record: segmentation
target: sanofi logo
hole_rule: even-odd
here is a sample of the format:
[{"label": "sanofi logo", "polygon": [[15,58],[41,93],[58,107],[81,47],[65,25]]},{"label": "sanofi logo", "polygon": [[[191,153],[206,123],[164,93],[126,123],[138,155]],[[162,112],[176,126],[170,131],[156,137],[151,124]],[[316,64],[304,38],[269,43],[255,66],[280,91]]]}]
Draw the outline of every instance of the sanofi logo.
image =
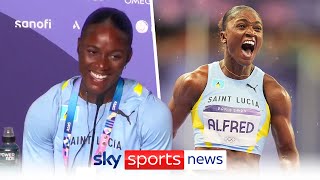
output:
[{"label": "sanofi logo", "polygon": [[16,20],[15,23],[15,28],[24,28],[41,29],[50,29],[52,28],[52,24],[51,19],[46,19],[42,21],[34,21],[30,20],[32,21],[22,20]]},{"label": "sanofi logo", "polygon": [[127,4],[132,4],[145,5],[145,4],[150,5],[150,0],[125,0],[123,1]]},{"label": "sanofi logo", "polygon": [[96,155],[93,157],[94,161],[94,165],[106,165],[113,166],[113,169],[115,169],[118,165],[120,161],[121,157],[121,155],[118,155],[118,157],[116,157],[113,155],[111,155],[107,156],[105,151],[104,153],[103,151],[103,155]]}]

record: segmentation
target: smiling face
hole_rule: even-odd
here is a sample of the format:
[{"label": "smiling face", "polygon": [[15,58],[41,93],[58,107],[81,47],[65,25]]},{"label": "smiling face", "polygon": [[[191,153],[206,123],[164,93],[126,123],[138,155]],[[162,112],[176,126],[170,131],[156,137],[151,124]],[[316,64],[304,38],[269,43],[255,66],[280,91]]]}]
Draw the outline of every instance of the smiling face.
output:
[{"label": "smiling face", "polygon": [[129,61],[132,55],[131,46],[125,33],[116,28],[109,21],[101,23],[89,25],[84,34],[79,38],[78,43],[79,65],[80,72],[83,78],[80,91],[83,94],[88,91],[89,96],[92,96],[91,101],[95,102],[96,95],[97,96],[105,93],[107,99],[112,98],[116,85],[117,81],[121,75],[123,70],[125,66]]},{"label": "smiling face", "polygon": [[237,62],[238,64],[246,66],[250,65],[259,51],[262,45],[263,41],[263,30],[262,21],[256,12],[251,9],[247,8],[245,9],[241,9],[235,12],[229,17],[228,17],[226,25],[226,29],[220,33],[221,40],[226,46],[226,55]]}]

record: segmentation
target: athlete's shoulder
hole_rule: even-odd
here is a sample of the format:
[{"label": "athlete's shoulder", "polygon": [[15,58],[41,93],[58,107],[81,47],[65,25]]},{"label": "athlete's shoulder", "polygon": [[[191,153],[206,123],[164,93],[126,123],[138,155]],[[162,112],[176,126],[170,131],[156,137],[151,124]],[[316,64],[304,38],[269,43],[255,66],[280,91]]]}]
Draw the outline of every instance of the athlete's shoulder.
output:
[{"label": "athlete's shoulder", "polygon": [[207,84],[208,74],[208,66],[207,64],[199,67],[193,71],[182,75],[177,79],[174,88],[173,97],[176,105],[177,104],[181,104],[193,106],[194,104],[198,99],[201,95],[205,88]]},{"label": "athlete's shoulder", "polygon": [[124,80],[125,82],[125,86],[123,91],[124,93],[124,98],[126,102],[134,102],[139,103],[139,106],[146,106],[148,109],[148,105],[149,106],[153,107],[158,106],[158,108],[167,108],[166,104],[144,86],[140,83],[135,80],[125,78]]},{"label": "athlete's shoulder", "polygon": [[165,113],[169,113],[171,114],[169,109],[167,105],[168,104],[166,104],[160,99],[153,94],[152,93],[148,95],[143,103],[142,102],[143,109],[148,109],[148,111],[155,112]]},{"label": "athlete's shoulder", "polygon": [[[59,107],[61,100],[62,88],[64,84],[66,89],[67,88],[68,84],[65,84],[66,81],[63,81],[53,86],[46,92],[36,99],[31,105],[28,110],[25,120],[25,130],[29,132],[41,134],[42,138],[51,138],[55,134],[57,119],[57,115],[59,112]],[[36,132],[32,131],[34,130],[38,131]]]},{"label": "athlete's shoulder", "polygon": [[54,85],[48,90],[34,101],[31,106],[30,109],[40,109],[44,110],[47,108],[52,108],[53,106],[58,104],[62,95],[61,94],[62,91],[67,91],[71,92],[73,82],[76,77],[74,77],[67,80],[61,81],[61,82]]},{"label": "athlete's shoulder", "polygon": [[121,101],[122,110],[127,112],[124,113],[130,113],[137,110],[137,108],[141,106],[141,105],[147,98],[151,93],[151,92],[140,83],[136,81],[131,79],[123,78],[124,80],[124,84],[122,96]]},{"label": "athlete's shoulder", "polygon": [[266,73],[264,75],[263,86],[264,84],[264,92],[266,97],[269,104],[275,102],[291,101],[290,100],[290,96],[287,91],[275,78],[270,75]]},{"label": "athlete's shoulder", "polygon": [[152,131],[157,131],[161,129],[163,129],[160,131],[170,131],[170,135],[172,132],[172,115],[170,110],[166,103],[165,103],[160,99],[154,95],[153,94],[149,94],[144,101],[143,100],[139,106],[138,114],[139,112],[139,121],[138,119],[141,128],[143,127]]},{"label": "athlete's shoulder", "polygon": [[186,73],[180,76],[177,80],[175,84],[175,88],[174,91],[180,95],[184,92],[185,93],[190,94],[188,93],[195,94],[193,93],[197,94],[202,93],[202,92],[205,87],[207,83],[208,73],[208,65],[203,65],[191,72]]},{"label": "athlete's shoulder", "polygon": [[206,84],[208,76],[208,66],[207,64],[199,67],[193,71],[186,73],[182,75],[178,78],[177,83],[178,83],[183,87],[190,87],[202,86],[205,84]]},{"label": "athlete's shoulder", "polygon": [[131,79],[124,78],[124,85],[123,94],[124,98],[128,99],[133,98],[139,99],[141,100],[146,98],[151,92],[144,86],[139,82],[135,80]]},{"label": "athlete's shoulder", "polygon": [[264,85],[264,89],[266,92],[266,93],[270,92],[268,93],[277,93],[278,91],[282,91],[286,89],[282,86],[281,85],[275,78],[270,75],[266,73],[265,72],[263,81]]},{"label": "athlete's shoulder", "polygon": [[211,73],[217,69],[217,66],[219,66],[219,62],[221,61],[215,61],[209,64],[205,64],[200,66],[194,70],[190,72],[184,74],[179,77],[176,82],[176,87],[181,87],[181,89],[185,89],[187,88],[195,92],[202,92],[207,84],[208,79]]},{"label": "athlete's shoulder", "polygon": [[138,111],[137,122],[137,130],[139,133],[141,141],[141,149],[148,150],[165,150],[172,149],[172,126],[173,124],[172,119],[172,115],[167,105],[158,98],[152,94],[151,94],[143,101],[139,107]]},{"label": "athlete's shoulder", "polygon": [[141,118],[144,119],[142,115],[143,113],[145,117],[150,115],[146,115],[148,114],[156,116],[158,115],[162,117],[163,116],[168,116],[168,114],[171,114],[166,104],[150,91],[140,83],[134,80],[124,78],[125,85],[123,91],[123,106],[126,106],[128,110],[129,109],[134,109],[138,108],[139,113]]}]

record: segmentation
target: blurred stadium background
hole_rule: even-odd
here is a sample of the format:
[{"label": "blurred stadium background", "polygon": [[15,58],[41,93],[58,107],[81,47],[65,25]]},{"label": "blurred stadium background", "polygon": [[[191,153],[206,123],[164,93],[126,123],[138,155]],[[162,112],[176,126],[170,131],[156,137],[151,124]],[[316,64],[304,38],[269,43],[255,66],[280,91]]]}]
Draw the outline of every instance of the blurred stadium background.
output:
[{"label": "blurred stadium background", "polygon": [[[172,93],[175,80],[182,74],[194,70],[200,65],[223,59],[223,53],[218,37],[218,22],[227,10],[236,5],[244,4],[253,7],[261,15],[264,25],[264,44],[254,63],[263,70],[277,79],[287,90],[292,98],[293,109],[292,114],[292,122],[301,159],[302,168],[314,167],[320,170],[320,120],[320,99],[319,95],[320,89],[319,71],[320,61],[320,1],[314,0],[270,0],[266,1],[242,0],[154,0],[155,23],[156,27],[160,83],[162,100],[168,103]],[[190,116],[180,129],[177,136],[174,140],[174,149],[193,149],[193,137]],[[275,145],[270,132],[261,160],[261,169],[268,168],[279,168]]]}]

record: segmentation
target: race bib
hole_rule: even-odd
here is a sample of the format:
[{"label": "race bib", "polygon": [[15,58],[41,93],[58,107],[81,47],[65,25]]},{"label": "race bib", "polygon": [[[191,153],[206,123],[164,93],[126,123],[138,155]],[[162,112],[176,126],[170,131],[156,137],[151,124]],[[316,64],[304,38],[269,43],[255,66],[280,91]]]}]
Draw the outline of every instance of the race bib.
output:
[{"label": "race bib", "polygon": [[226,106],[216,105],[211,105],[206,107],[203,113],[204,123],[204,131],[203,135],[205,141],[217,144],[231,145],[242,146],[254,146],[256,143],[256,138],[257,132],[259,127],[261,114],[259,110],[248,108],[235,108]]}]

